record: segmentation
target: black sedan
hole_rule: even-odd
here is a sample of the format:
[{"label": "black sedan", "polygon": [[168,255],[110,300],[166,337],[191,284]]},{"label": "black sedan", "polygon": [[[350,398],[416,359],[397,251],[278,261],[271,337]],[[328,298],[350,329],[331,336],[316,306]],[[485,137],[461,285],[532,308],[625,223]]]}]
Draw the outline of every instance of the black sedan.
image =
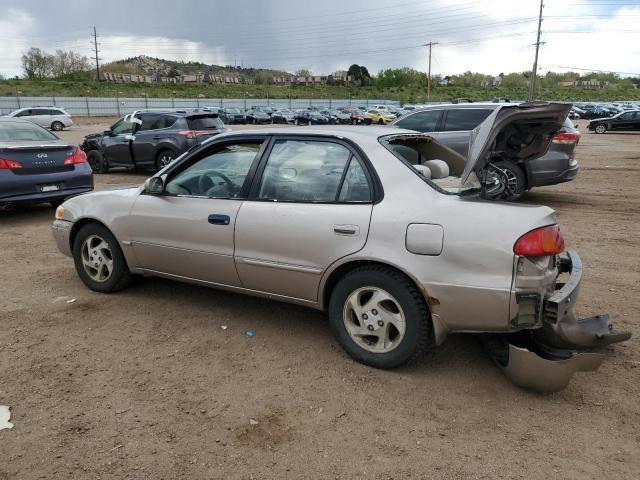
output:
[{"label": "black sedan", "polygon": [[300,110],[295,113],[294,118],[294,123],[297,125],[328,125],[330,122],[329,117],[323,115],[316,111],[306,110]]},{"label": "black sedan", "polygon": [[245,115],[239,108],[229,107],[225,107],[216,109],[220,119],[226,124],[247,124]]},{"label": "black sedan", "polygon": [[272,123],[271,116],[261,110],[256,109],[246,110],[246,123],[253,124],[268,124]]},{"label": "black sedan", "polygon": [[0,117],[0,210],[8,211],[20,203],[29,203],[48,202],[55,206],[68,197],[93,190],[93,180],[92,173],[85,154],[80,148],[70,145],[42,127],[28,121],[13,117]]},{"label": "black sedan", "polygon": [[609,118],[602,118],[590,121],[587,127],[589,130],[599,134],[603,134],[607,131],[640,131],[640,110],[631,110],[620,113]]}]

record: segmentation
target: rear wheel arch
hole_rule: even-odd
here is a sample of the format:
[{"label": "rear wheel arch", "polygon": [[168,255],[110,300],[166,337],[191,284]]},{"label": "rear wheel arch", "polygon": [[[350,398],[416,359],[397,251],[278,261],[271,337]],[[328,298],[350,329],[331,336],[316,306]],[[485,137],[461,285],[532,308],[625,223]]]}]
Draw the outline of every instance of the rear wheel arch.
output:
[{"label": "rear wheel arch", "polygon": [[373,260],[352,260],[338,266],[328,274],[327,278],[321,286],[321,290],[319,298],[319,306],[323,311],[327,310],[332,292],[340,280],[349,273],[361,267],[378,267],[392,270],[408,279],[422,295],[427,305],[428,312],[432,311],[430,305],[432,301],[437,300],[429,297],[427,292],[423,289],[413,277],[401,269],[391,264]]}]

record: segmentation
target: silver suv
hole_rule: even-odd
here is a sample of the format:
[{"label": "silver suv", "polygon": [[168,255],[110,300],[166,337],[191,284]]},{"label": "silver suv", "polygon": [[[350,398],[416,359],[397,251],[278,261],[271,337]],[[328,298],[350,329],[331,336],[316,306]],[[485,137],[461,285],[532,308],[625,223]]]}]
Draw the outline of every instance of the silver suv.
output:
[{"label": "silver suv", "polygon": [[23,119],[28,120],[41,126],[56,131],[60,131],[67,127],[74,125],[70,115],[61,107],[43,106],[36,106],[34,107],[22,108],[12,112],[7,116],[15,117],[19,117]]},{"label": "silver suv", "polygon": [[[573,180],[578,174],[578,163],[575,157],[575,150],[581,135],[567,117],[561,128],[553,138],[547,151],[544,155],[530,161],[517,163],[503,161],[510,152],[500,152],[493,161],[493,165],[508,177],[509,187],[505,192],[503,200],[516,200],[526,191],[534,187],[552,185]],[[472,131],[503,103],[459,103],[451,104],[434,105],[414,110],[393,121],[390,126],[408,129],[426,133],[462,155],[467,157]],[[536,129],[533,124],[517,138],[524,145],[530,141],[531,132]]]}]

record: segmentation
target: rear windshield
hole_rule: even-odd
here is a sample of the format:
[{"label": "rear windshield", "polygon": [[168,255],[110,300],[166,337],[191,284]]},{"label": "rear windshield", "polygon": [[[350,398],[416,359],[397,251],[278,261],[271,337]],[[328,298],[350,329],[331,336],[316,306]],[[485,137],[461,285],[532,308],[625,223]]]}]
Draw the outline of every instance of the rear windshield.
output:
[{"label": "rear windshield", "polygon": [[218,129],[224,128],[223,122],[215,115],[211,115],[207,116],[190,117],[186,119],[190,130],[195,130]]},{"label": "rear windshield", "polygon": [[59,139],[57,137],[46,130],[34,124],[25,122],[0,122],[0,141],[6,142],[17,141],[54,141]]}]

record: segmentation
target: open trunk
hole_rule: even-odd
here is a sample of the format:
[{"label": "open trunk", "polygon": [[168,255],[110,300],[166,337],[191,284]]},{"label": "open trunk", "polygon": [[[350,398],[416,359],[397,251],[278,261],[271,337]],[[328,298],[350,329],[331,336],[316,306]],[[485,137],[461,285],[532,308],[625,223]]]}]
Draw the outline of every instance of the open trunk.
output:
[{"label": "open trunk", "polygon": [[464,157],[425,134],[400,134],[390,135],[381,139],[383,144],[403,160],[411,165],[431,183],[445,192],[459,194],[471,191],[479,191],[487,198],[498,198],[508,186],[508,181],[499,168],[491,168],[495,162],[506,161],[519,164],[538,158],[546,153],[554,135],[561,129],[570,109],[570,105],[557,103],[533,102],[529,103],[500,105],[472,132],[468,157]]}]

